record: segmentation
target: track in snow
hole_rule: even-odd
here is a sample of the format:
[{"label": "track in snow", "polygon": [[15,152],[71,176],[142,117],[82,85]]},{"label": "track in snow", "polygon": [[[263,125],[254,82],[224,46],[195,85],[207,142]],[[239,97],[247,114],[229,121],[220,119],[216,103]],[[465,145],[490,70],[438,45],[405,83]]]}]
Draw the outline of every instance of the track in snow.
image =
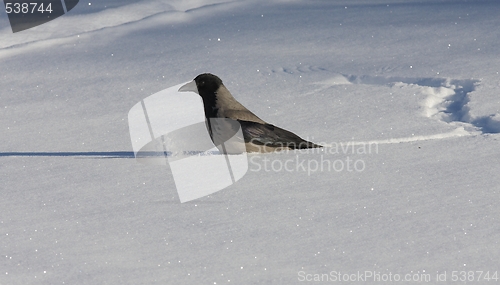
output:
[{"label": "track in snow", "polygon": [[[389,144],[442,139],[456,137],[471,136],[479,134],[491,134],[500,133],[500,119],[497,114],[493,114],[486,116],[476,116],[472,115],[471,110],[468,104],[470,101],[472,92],[475,91],[480,84],[480,80],[464,79],[428,78],[394,77],[373,76],[365,75],[349,75],[332,72],[336,74],[328,80],[317,82],[321,87],[310,92],[311,94],[318,92],[335,85],[356,84],[387,86],[392,86],[397,84],[414,85],[418,86],[426,98],[420,103],[423,109],[423,116],[450,124],[456,126],[455,130],[450,132],[430,135],[416,136],[356,142],[349,142],[349,144],[367,144],[371,143],[384,144]],[[271,73],[278,73],[283,72],[291,74],[314,72],[322,71],[333,72],[326,68],[311,66],[301,66],[293,68],[277,68],[271,69]]]},{"label": "track in snow", "polygon": [[466,79],[423,78],[388,77],[343,75],[349,83],[355,84],[390,85],[398,83],[402,83],[410,85],[417,85],[421,87],[421,92],[427,96],[422,105],[424,108],[424,115],[430,118],[440,120],[447,123],[462,123],[474,127],[483,134],[490,133],[500,133],[500,121],[496,118],[494,114],[487,116],[473,116],[468,103],[470,102],[471,94],[479,86],[480,81],[476,80]]}]

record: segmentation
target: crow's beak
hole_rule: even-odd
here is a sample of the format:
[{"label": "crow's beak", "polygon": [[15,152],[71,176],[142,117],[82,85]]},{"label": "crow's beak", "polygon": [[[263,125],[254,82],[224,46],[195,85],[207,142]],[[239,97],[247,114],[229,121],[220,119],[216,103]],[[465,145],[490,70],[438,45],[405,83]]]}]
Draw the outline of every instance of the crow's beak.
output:
[{"label": "crow's beak", "polygon": [[194,80],[180,87],[178,91],[181,92],[196,92],[194,93],[199,94],[197,86],[195,81]]}]

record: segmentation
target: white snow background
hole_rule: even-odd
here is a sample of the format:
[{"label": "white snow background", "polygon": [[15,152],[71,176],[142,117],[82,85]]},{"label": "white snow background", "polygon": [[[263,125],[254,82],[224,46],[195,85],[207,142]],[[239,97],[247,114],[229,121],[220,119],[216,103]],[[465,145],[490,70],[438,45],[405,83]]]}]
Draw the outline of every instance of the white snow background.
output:
[{"label": "white snow background", "polygon": [[[500,272],[500,134],[500,1],[453,0],[259,1],[175,0],[80,2],[70,13],[48,23],[13,35],[3,7],[0,14],[0,284],[295,284],[318,278],[329,284],[337,274],[376,273],[382,278],[409,277],[416,283],[437,282],[437,274],[446,273],[446,283],[452,284],[452,272],[474,272],[475,284],[499,284],[479,277],[479,272]],[[240,181],[221,191],[194,201],[180,204],[170,168],[138,164],[131,154],[127,115],[133,105],[152,94],[191,79],[204,71],[218,75],[236,98],[263,119],[313,141],[351,148],[332,153],[329,147],[320,152],[294,152],[250,156],[249,171]],[[315,169],[314,164],[323,161],[358,161],[358,169]],[[363,154],[359,147],[375,140],[378,150]],[[360,284],[385,283],[376,279],[356,280]],[[294,162],[305,161],[304,170]]]}]

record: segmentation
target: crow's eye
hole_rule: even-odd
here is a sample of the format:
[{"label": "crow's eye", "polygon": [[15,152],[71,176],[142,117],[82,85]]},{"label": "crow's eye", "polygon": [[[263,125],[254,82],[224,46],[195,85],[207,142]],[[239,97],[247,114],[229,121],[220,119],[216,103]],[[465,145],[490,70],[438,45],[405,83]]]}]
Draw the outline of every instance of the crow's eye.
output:
[{"label": "crow's eye", "polygon": [[200,83],[200,86],[204,86],[205,84],[204,80],[203,82],[202,80]]}]

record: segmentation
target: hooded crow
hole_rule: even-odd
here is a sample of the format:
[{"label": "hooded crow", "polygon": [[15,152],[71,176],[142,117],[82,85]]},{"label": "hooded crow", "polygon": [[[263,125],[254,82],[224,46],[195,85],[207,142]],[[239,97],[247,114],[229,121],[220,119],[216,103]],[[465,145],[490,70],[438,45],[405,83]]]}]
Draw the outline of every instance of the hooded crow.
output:
[{"label": "hooded crow", "polygon": [[[211,123],[217,119],[228,119],[236,121],[241,127],[246,150],[248,152],[270,152],[291,149],[302,149],[323,147],[305,140],[291,132],[275,126],[264,121],[246,108],[233,97],[220,78],[210,73],[205,73],[199,75],[192,81],[182,86],[178,91],[182,92],[191,91],[200,95],[204,105],[204,109],[208,131],[213,142],[219,146],[220,140],[229,137],[229,135],[216,135],[215,132],[216,127]],[[234,129],[234,124],[229,128]]]}]

